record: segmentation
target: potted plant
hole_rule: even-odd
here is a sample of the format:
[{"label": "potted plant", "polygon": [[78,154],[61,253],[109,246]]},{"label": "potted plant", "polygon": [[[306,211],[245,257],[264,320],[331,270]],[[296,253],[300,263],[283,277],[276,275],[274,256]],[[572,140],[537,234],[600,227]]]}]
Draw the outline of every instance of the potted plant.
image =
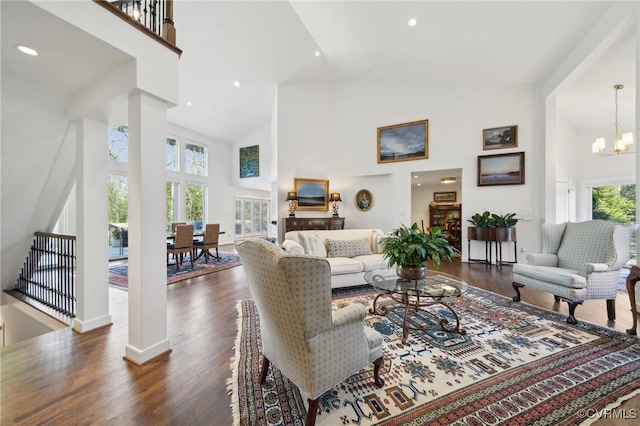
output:
[{"label": "potted plant", "polygon": [[516,230],[515,226],[519,220],[515,217],[515,213],[509,213],[504,215],[494,214],[491,215],[492,221],[492,225],[495,229],[495,236],[494,240],[498,242],[507,242],[516,240]]},{"label": "potted plant", "polygon": [[431,260],[434,266],[438,268],[443,260],[450,260],[460,252],[451,245],[446,238],[447,234],[438,227],[433,227],[430,232],[426,232],[418,227],[416,222],[410,228],[403,225],[392,231],[383,240],[383,254],[390,267],[395,265],[399,276],[415,280],[423,278],[426,274],[426,268],[423,264],[426,260]]},{"label": "potted plant", "polygon": [[491,231],[493,220],[492,215],[489,211],[485,211],[482,213],[477,213],[472,216],[468,221],[474,226],[468,228],[468,240],[491,241]]}]

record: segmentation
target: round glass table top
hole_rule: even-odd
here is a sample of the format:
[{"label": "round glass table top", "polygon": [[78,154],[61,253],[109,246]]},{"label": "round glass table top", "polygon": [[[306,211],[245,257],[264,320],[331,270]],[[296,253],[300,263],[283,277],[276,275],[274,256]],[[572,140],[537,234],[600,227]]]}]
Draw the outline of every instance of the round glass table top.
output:
[{"label": "round glass table top", "polygon": [[424,296],[437,298],[451,296],[459,296],[468,290],[468,284],[457,277],[436,270],[428,269],[426,277],[420,280],[408,280],[398,276],[395,268],[390,268],[386,269],[378,269],[366,272],[364,276],[365,280],[376,289],[398,294],[413,296]]}]

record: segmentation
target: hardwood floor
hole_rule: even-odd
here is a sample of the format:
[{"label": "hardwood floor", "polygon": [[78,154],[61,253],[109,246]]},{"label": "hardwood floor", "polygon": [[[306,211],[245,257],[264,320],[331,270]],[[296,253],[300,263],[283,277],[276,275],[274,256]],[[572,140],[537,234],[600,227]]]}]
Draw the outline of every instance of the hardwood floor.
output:
[{"label": "hardwood floor", "polygon": [[[2,349],[0,361],[0,392],[1,407],[0,424],[42,424],[65,425],[71,424],[156,425],[232,425],[232,416],[226,382],[230,375],[229,361],[234,354],[233,346],[236,333],[236,300],[250,297],[244,278],[242,266],[168,285],[168,330],[172,353],[140,368],[123,360],[127,334],[127,292],[110,288],[110,302],[113,325],[81,335],[67,329],[49,333]],[[455,262],[441,266],[442,270],[461,277],[471,284],[507,296],[515,295],[511,285],[511,267],[505,266],[503,270],[487,269],[484,265]],[[588,301],[577,308],[576,318],[623,331],[630,326],[631,316],[628,298],[621,296],[616,301],[617,319],[615,323],[607,321],[605,301]],[[566,303],[554,304],[553,296],[525,287],[522,292],[523,301],[556,311],[567,313]],[[634,410],[640,416],[640,396],[636,396],[621,406],[627,416]],[[595,425],[637,425],[637,419],[618,420],[599,419]]]}]

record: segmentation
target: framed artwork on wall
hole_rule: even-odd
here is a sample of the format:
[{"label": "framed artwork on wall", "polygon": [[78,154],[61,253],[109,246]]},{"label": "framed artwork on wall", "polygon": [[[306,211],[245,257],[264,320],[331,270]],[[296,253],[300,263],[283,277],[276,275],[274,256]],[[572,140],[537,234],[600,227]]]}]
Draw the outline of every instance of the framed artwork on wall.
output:
[{"label": "framed artwork on wall", "polygon": [[519,152],[513,153],[492,155],[478,156],[478,186],[509,185],[525,184],[525,152]]},{"label": "framed artwork on wall", "polygon": [[297,194],[297,205],[296,210],[329,210],[329,180],[317,179],[312,179],[294,178],[294,189]]},{"label": "framed artwork on wall", "polygon": [[371,209],[373,204],[373,198],[372,194],[369,190],[365,189],[360,189],[356,194],[354,201],[357,209],[361,211],[367,211]]},{"label": "framed artwork on wall", "polygon": [[483,150],[488,150],[510,148],[518,147],[518,136],[517,132],[518,126],[516,125],[502,127],[485,129],[483,131]]},{"label": "framed artwork on wall", "polygon": [[457,192],[453,191],[449,192],[434,192],[433,197],[433,201],[437,203],[447,202],[451,202],[455,203],[457,200]]},{"label": "framed artwork on wall", "polygon": [[239,178],[259,177],[259,145],[254,145],[256,146],[244,147],[239,148]]},{"label": "framed artwork on wall", "polygon": [[428,159],[428,120],[421,120],[412,122],[382,127],[377,128],[377,163],[383,163],[412,160]]}]

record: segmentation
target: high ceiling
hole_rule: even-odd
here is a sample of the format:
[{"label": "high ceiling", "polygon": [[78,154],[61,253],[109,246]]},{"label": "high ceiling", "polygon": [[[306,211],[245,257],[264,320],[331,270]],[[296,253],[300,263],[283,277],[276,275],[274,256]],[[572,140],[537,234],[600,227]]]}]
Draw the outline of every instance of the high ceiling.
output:
[{"label": "high ceiling", "polygon": [[[612,5],[611,1],[294,1],[209,1],[175,0],[174,11],[178,47],[184,51],[180,59],[180,104],[168,112],[169,121],[223,141],[232,142],[270,120],[278,84],[338,81],[398,81],[411,84],[462,86],[472,84],[501,85],[542,84]],[[80,38],[56,19],[25,2],[2,2],[2,71],[43,84],[54,84],[71,93],[109,61],[127,61],[126,55],[118,55],[96,42],[93,49],[78,43],[72,50],[59,36],[64,35],[70,40]],[[626,85],[620,96],[620,122],[633,127],[634,111],[636,37],[629,31],[563,90],[561,113],[578,126],[611,127],[614,83]],[[38,66],[17,54],[13,46],[17,40],[28,40],[51,54],[38,57]],[[48,66],[47,61],[67,57],[65,66]],[[77,66],[79,60],[86,64],[87,52],[92,55],[88,66]],[[418,20],[415,28],[406,25],[410,18]],[[54,25],[55,31],[40,31],[48,25]]]}]

